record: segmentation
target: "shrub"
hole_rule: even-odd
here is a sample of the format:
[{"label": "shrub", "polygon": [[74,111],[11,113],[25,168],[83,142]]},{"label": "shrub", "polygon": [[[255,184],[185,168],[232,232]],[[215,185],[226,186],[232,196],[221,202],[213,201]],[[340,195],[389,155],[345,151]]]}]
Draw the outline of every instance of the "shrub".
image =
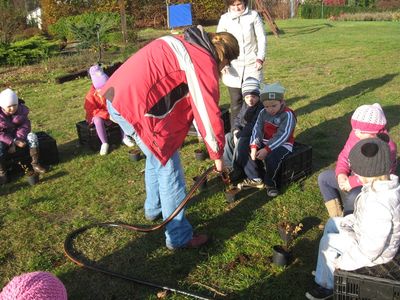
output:
[{"label": "shrub", "polygon": [[99,29],[101,32],[102,38],[106,38],[103,35],[113,30],[118,30],[120,23],[120,17],[118,13],[98,13],[92,12],[90,13],[86,13],[79,15],[67,17],[63,17],[58,20],[54,25],[50,25],[48,28],[49,33],[55,36],[60,39],[75,40],[80,34],[76,32],[76,27],[83,28],[84,30],[92,28],[97,24],[101,24]]},{"label": "shrub", "polygon": [[373,13],[366,13],[346,14],[342,14],[336,18],[336,20],[345,21],[394,21],[399,20],[400,14],[400,13],[392,12],[377,12]]},{"label": "shrub", "polygon": [[58,43],[49,41],[45,38],[41,36],[36,36],[29,39],[20,41],[13,43],[8,46],[4,45],[0,48],[0,63],[4,65],[4,64],[21,66],[22,65],[34,63],[54,55],[58,53],[59,47]]},{"label": "shrub", "polygon": [[336,17],[344,13],[348,13],[367,12],[373,11],[373,9],[360,7],[338,6],[330,6],[312,5],[304,4],[299,6],[298,11],[298,17],[305,19],[314,19],[325,18]]}]

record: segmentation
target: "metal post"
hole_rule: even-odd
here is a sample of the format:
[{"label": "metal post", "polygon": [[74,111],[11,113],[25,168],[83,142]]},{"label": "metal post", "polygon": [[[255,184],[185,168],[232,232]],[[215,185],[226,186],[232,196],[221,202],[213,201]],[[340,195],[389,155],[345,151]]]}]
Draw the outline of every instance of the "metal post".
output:
[{"label": "metal post", "polygon": [[167,15],[167,29],[171,28],[170,27],[169,16],[169,0],[166,0]]},{"label": "metal post", "polygon": [[98,64],[101,64],[102,55],[101,51],[100,34],[100,26],[101,26],[100,24],[96,24],[95,26],[97,37],[97,42],[99,55],[98,58]]}]

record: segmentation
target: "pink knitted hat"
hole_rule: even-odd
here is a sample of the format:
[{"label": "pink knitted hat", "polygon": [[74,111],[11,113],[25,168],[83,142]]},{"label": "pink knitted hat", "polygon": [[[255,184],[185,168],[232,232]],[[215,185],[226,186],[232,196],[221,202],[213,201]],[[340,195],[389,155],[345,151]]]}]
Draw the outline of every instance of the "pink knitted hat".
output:
[{"label": "pink knitted hat", "polygon": [[384,129],[386,125],[387,121],[381,106],[377,103],[370,105],[363,105],[357,108],[353,114],[351,118],[351,124],[353,129],[357,129],[363,132],[370,133],[377,133]]},{"label": "pink knitted hat", "polygon": [[109,77],[107,76],[99,65],[95,65],[91,67],[90,66],[89,72],[90,78],[91,76],[92,83],[95,88],[96,89],[100,89],[104,86],[107,81]]},{"label": "pink knitted hat", "polygon": [[67,300],[67,292],[62,282],[55,276],[50,273],[38,271],[40,272],[37,272],[26,273],[15,277],[5,286],[0,294],[0,300]]}]

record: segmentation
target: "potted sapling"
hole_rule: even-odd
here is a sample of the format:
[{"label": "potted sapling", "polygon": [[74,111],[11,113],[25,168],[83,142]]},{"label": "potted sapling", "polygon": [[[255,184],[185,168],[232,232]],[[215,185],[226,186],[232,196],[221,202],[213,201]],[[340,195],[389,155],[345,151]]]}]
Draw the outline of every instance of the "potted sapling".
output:
[{"label": "potted sapling", "polygon": [[289,221],[288,216],[288,212],[287,207],[283,206],[279,214],[279,221],[277,225],[278,232],[283,242],[283,245],[277,245],[273,246],[273,262],[278,265],[284,266],[289,264],[292,258],[292,249],[291,251],[293,241],[297,236],[303,227],[303,223],[294,223]]}]

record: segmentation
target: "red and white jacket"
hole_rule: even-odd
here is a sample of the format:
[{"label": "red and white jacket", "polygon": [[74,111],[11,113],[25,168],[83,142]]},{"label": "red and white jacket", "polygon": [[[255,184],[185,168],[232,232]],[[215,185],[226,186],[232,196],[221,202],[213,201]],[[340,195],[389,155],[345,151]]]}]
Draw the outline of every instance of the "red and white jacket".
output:
[{"label": "red and white jacket", "polygon": [[211,159],[217,159],[222,156],[224,147],[224,128],[219,107],[219,77],[217,64],[213,56],[205,49],[200,46],[186,42],[180,37],[165,36],[152,42],[141,49],[127,60],[109,79],[101,91],[106,98],[111,101],[113,106],[134,128],[136,132],[146,145],[163,165],[180,148],[186,136],[194,117],[201,135],[206,143]]},{"label": "red and white jacket", "polygon": [[258,149],[265,148],[268,153],[281,146],[282,146],[292,152],[294,143],[294,130],[297,122],[295,114],[292,110],[284,105],[283,104],[281,110],[274,116],[270,115],[265,108],[260,111],[256,122],[253,128],[252,135],[250,141],[250,148],[254,148]]}]

